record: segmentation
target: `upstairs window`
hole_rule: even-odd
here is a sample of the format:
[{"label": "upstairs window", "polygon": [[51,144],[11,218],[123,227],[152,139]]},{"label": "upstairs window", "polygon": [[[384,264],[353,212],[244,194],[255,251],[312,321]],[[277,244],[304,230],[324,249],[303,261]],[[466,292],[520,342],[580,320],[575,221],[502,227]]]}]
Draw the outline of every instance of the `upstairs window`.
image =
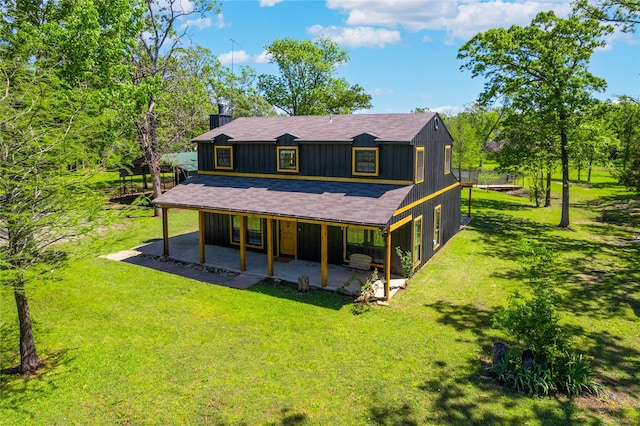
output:
[{"label": "upstairs window", "polygon": [[434,208],[434,218],[433,241],[433,247],[434,249],[438,248],[441,244],[441,205],[439,205]]},{"label": "upstairs window", "polygon": [[214,152],[215,168],[225,170],[233,170],[233,163],[232,146],[214,146]]},{"label": "upstairs window", "polygon": [[419,183],[424,181],[424,169],[425,147],[416,147],[416,154],[415,177],[415,183]]},{"label": "upstairs window", "polygon": [[371,176],[378,176],[378,148],[352,148],[352,175]]},{"label": "upstairs window", "polygon": [[447,145],[446,147],[445,145],[444,162],[444,173],[447,174],[451,173],[451,145]]},{"label": "upstairs window", "polygon": [[298,164],[298,147],[277,147],[277,172],[291,172],[295,173],[299,171]]}]

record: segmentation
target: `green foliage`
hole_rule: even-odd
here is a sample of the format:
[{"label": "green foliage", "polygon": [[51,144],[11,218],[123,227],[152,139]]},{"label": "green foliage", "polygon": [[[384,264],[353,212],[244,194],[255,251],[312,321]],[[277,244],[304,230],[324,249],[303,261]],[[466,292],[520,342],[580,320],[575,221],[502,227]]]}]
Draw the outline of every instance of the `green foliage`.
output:
[{"label": "green foliage", "polygon": [[493,324],[510,332],[513,337],[525,347],[532,349],[537,355],[551,364],[570,348],[570,340],[559,325],[559,316],[556,309],[559,297],[549,281],[554,273],[554,264],[556,255],[547,248],[525,240],[521,244],[524,255],[522,263],[525,276],[529,281],[532,295],[527,297],[517,290],[510,296],[508,305],[500,310],[493,319]]},{"label": "green foliage", "polygon": [[268,102],[289,115],[319,115],[333,113],[342,114],[351,113],[356,110],[371,108],[371,96],[365,93],[360,85],[351,85],[343,78],[334,77],[336,67],[347,62],[349,58],[346,50],[330,39],[320,38],[315,41],[284,38],[275,41],[266,48],[271,56],[270,62],[278,66],[280,75],[262,75],[258,77],[258,88]]},{"label": "green foliage", "polygon": [[588,394],[593,394],[597,395],[602,391],[602,387],[592,379],[593,373],[589,362],[581,355],[566,353],[554,364],[541,360],[535,359],[532,365],[528,368],[522,365],[522,359],[519,351],[509,350],[502,361],[492,366],[492,370],[496,376],[497,380],[522,393],[533,396],[543,396],[561,393],[571,396],[576,396]]},{"label": "green foliage", "polygon": [[473,77],[481,76],[487,78],[484,90],[479,97],[480,105],[487,105],[497,98],[504,97],[504,102],[515,110],[533,114],[553,130],[554,139],[547,139],[554,147],[551,152],[559,153],[563,174],[562,212],[560,222],[560,227],[569,227],[569,147],[568,130],[578,122],[582,111],[592,103],[592,92],[605,90],[606,82],[588,71],[588,63],[593,52],[604,45],[603,37],[612,32],[613,28],[609,26],[602,26],[598,21],[574,15],[564,19],[557,17],[553,11],[539,13],[527,27],[512,26],[508,29],[492,29],[476,35],[459,49],[458,58],[467,61],[461,68],[471,71]]},{"label": "green foliage", "polygon": [[403,274],[404,278],[410,278],[414,275],[413,259],[412,252],[408,250],[403,252],[399,246],[396,247],[396,252],[401,262]]},{"label": "green foliage", "polygon": [[359,284],[360,289],[354,301],[357,304],[361,304],[366,306],[370,306],[370,304],[376,300],[376,296],[375,296],[377,285],[384,285],[385,281],[384,278],[380,278],[377,268],[375,268],[370,275],[365,280],[361,280],[355,273],[343,286],[343,288],[348,287],[354,281]]}]

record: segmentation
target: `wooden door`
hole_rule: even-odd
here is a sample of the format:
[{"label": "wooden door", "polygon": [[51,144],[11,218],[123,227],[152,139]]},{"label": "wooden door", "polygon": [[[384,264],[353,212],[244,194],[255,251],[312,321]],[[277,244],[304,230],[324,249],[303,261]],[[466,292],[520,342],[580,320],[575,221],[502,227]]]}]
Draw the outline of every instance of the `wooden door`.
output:
[{"label": "wooden door", "polygon": [[279,245],[280,255],[296,256],[296,222],[292,221],[280,221]]}]

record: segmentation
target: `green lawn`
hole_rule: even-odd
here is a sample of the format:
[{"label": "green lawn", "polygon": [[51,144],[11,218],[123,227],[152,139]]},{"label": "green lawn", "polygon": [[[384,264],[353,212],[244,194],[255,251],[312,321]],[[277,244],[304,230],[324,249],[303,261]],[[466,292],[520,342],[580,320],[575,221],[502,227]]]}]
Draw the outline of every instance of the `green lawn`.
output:
[{"label": "green lawn", "polygon": [[[559,230],[560,208],[534,209],[526,198],[473,190],[473,223],[449,242],[387,307],[376,307],[357,315],[348,297],[316,290],[301,294],[286,286],[257,285],[245,291],[210,285],[128,264],[109,261],[92,254],[28,288],[37,346],[49,366],[34,378],[3,375],[0,390],[0,424],[260,424],[451,425],[472,424],[547,425],[558,424],[640,424],[640,244],[624,240],[640,234],[640,202],[615,184],[609,176],[601,171],[593,177],[595,184],[572,186],[572,230]],[[493,343],[507,337],[491,327],[491,317],[514,289],[523,287],[517,245],[522,237],[533,238],[561,253],[562,323],[572,331],[579,350],[592,357],[598,380],[605,386],[606,392],[599,398],[527,398],[496,385],[486,371]],[[148,210],[133,211],[100,240],[100,255],[126,249],[161,237],[161,221],[151,217]],[[0,368],[17,365],[17,323],[12,293],[4,287],[0,293]],[[170,234],[196,230],[198,217],[191,212],[171,212]]]}]

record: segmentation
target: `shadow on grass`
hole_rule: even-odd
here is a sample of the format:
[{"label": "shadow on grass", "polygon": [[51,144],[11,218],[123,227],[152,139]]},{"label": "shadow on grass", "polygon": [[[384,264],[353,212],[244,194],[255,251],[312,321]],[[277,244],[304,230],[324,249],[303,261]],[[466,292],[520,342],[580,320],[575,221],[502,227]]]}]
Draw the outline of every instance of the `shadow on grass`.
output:
[{"label": "shadow on grass", "polygon": [[[451,367],[444,361],[437,362],[438,372],[417,387],[429,394],[432,401],[428,417],[416,423],[409,412],[402,418],[405,423],[391,422],[381,424],[421,424],[425,423],[444,425],[518,425],[527,424],[533,421],[542,425],[574,425],[578,420],[585,424],[602,424],[601,411],[586,411],[578,406],[572,399],[561,397],[532,398],[521,394],[496,382],[490,371],[490,361],[472,358],[465,361],[465,367]],[[481,353],[490,356],[493,339],[490,324],[494,311],[480,308],[469,304],[456,305],[446,302],[439,301],[424,306],[439,313],[438,323],[452,327],[457,332],[465,330],[472,331],[476,338]],[[638,354],[636,350],[619,345],[614,336],[594,333],[589,336],[596,344],[591,351],[605,351],[604,355],[605,359],[611,359],[613,369],[618,369],[629,375],[629,380],[618,380],[620,387],[637,385],[633,378],[633,358],[637,359]],[[530,412],[516,411],[508,411],[524,405],[532,406]],[[612,408],[607,414],[614,415],[616,409]],[[531,400],[530,404],[523,403],[526,399]],[[631,387],[631,393],[635,392],[635,387]],[[574,333],[582,332],[576,329]]]},{"label": "shadow on grass", "polygon": [[277,281],[270,279],[266,279],[244,290],[250,292],[254,292],[270,296],[308,304],[328,309],[339,310],[348,305],[353,305],[353,297],[330,291],[311,288],[305,292],[301,292],[297,290],[297,283],[281,281]]},{"label": "shadow on grass", "polygon": [[[70,356],[69,350],[61,350],[49,353],[41,357],[44,365],[32,375],[24,376],[17,373],[18,367],[14,367],[3,369],[0,373],[0,411],[20,413],[27,416],[32,417],[38,414],[29,410],[29,402],[38,399],[45,398],[60,387],[56,384],[59,380],[60,376],[61,366],[72,363],[74,357]],[[3,330],[3,342],[6,342],[5,338]]]}]

